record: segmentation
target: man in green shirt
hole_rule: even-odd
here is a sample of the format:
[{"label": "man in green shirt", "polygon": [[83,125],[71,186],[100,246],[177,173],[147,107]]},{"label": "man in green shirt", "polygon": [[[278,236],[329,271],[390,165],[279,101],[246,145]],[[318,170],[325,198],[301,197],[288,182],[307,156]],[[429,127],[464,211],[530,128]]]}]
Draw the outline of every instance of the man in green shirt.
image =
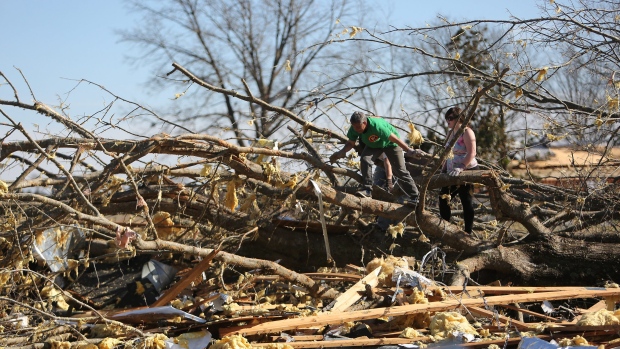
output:
[{"label": "man in green shirt", "polygon": [[354,112],[350,118],[351,126],[348,131],[347,136],[349,140],[341,150],[334,153],[330,156],[330,162],[335,162],[339,159],[345,157],[347,152],[353,148],[358,139],[366,145],[360,156],[363,181],[361,190],[356,194],[360,196],[370,197],[372,186],[372,166],[374,161],[384,152],[391,165],[393,174],[398,180],[395,185],[400,187],[402,192],[406,193],[398,199],[399,203],[413,206],[417,205],[419,193],[414,181],[410,174],[406,168],[403,150],[410,153],[415,152],[400,139],[396,128],[382,118],[376,117],[368,117],[360,112]]}]

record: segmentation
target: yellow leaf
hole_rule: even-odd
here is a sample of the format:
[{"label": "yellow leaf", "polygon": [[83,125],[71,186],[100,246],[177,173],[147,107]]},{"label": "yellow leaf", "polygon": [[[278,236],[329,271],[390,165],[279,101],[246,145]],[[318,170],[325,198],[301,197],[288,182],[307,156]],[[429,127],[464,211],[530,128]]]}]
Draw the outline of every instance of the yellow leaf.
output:
[{"label": "yellow leaf", "polygon": [[451,86],[447,86],[446,89],[446,90],[450,97],[451,98],[455,97],[455,93]]},{"label": "yellow leaf", "polygon": [[521,88],[517,88],[515,91],[515,97],[518,98],[522,96],[523,94],[523,92]]},{"label": "yellow leaf", "polygon": [[235,180],[232,180],[228,182],[227,187],[227,191],[225,197],[225,207],[229,208],[230,210],[234,212],[236,207],[238,204],[238,199],[236,193],[236,185]]},{"label": "yellow leaf", "polygon": [[353,26],[351,28],[350,38],[352,38],[356,36],[357,34],[362,32],[364,28]]},{"label": "yellow leaf", "polygon": [[208,177],[211,172],[211,166],[207,164],[205,164],[202,169],[200,175],[202,177]]},{"label": "yellow leaf", "polygon": [[285,66],[285,70],[287,71],[291,71],[291,69],[292,71],[291,64],[290,60],[286,60]]},{"label": "yellow leaf", "polygon": [[461,29],[466,30],[468,30],[472,28],[472,26],[470,25],[465,25],[461,27]]},{"label": "yellow leaf", "polygon": [[617,109],[619,106],[619,99],[617,98],[612,98],[608,96],[607,95],[608,108],[613,109]]},{"label": "yellow leaf", "polygon": [[544,67],[538,71],[538,74],[536,80],[540,82],[540,81],[544,80],[546,76],[548,71],[548,67]]},{"label": "yellow leaf", "polygon": [[251,193],[246,199],[242,205],[239,210],[242,212],[246,212],[252,207],[255,205],[257,196],[256,193]]},{"label": "yellow leaf", "polygon": [[598,127],[602,126],[603,122],[601,118],[601,117],[600,113],[595,121],[595,125]]},{"label": "yellow leaf", "polygon": [[458,60],[462,57],[461,56],[459,52],[456,52],[454,59]]},{"label": "yellow leaf", "polygon": [[559,5],[556,9],[556,13],[558,13],[558,14],[562,12],[561,8],[560,7]]},{"label": "yellow leaf", "polygon": [[4,181],[0,180],[0,193],[6,193],[8,190],[8,186]]}]

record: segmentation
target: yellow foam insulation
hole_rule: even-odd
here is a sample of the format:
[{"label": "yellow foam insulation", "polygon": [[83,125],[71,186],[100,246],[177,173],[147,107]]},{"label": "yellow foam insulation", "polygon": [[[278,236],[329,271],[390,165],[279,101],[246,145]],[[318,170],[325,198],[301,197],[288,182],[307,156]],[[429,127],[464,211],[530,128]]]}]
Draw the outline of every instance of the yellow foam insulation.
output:
[{"label": "yellow foam insulation", "polygon": [[[347,334],[359,323],[355,322],[345,322],[341,327],[341,334]],[[368,330],[372,332],[368,326],[366,325],[365,325]]]},{"label": "yellow foam insulation", "polygon": [[235,180],[232,180],[227,183],[227,189],[224,203],[227,208],[234,212],[238,204],[238,200],[236,190],[236,184]]},{"label": "yellow foam insulation", "polygon": [[50,303],[55,302],[57,307],[64,310],[68,310],[69,306],[66,302],[63,296],[59,290],[51,286],[45,286],[40,292],[41,296],[47,298]]},{"label": "yellow foam insulation", "polygon": [[[398,317],[394,324],[399,328],[405,328],[409,327],[416,328],[424,328],[428,327],[431,321],[431,312],[425,312],[423,313],[416,313]],[[418,289],[414,288],[412,293],[408,300],[410,304],[428,304],[429,302],[424,293]]]},{"label": "yellow foam insulation", "polygon": [[378,276],[379,283],[386,286],[391,287],[397,285],[392,280],[392,275],[395,267],[408,268],[408,263],[404,260],[391,255],[384,259],[383,257],[374,259],[368,263],[366,267],[367,273],[369,273],[375,269],[380,266],[382,267],[381,272]]},{"label": "yellow foam insulation", "polygon": [[295,348],[286,343],[271,343],[267,346],[262,348],[273,349],[293,349]]},{"label": "yellow foam insulation", "polygon": [[62,341],[50,340],[51,349],[69,349],[71,348],[71,344],[70,342]]},{"label": "yellow foam insulation", "polygon": [[484,329],[484,328],[479,330],[480,335],[482,338],[486,338],[491,336],[490,330],[488,329]]},{"label": "yellow foam insulation", "polygon": [[386,231],[386,234],[388,234],[394,239],[396,239],[399,235],[402,236],[404,232],[404,225],[401,221],[396,225],[389,225],[389,226]]},{"label": "yellow foam insulation", "polygon": [[174,343],[177,344],[183,348],[189,348],[189,341],[194,339],[203,338],[207,334],[206,331],[202,330],[203,331],[196,332],[192,332],[184,333],[174,338]]},{"label": "yellow foam insulation", "polygon": [[98,346],[94,344],[90,343],[81,343],[74,346],[74,349],[98,349]]},{"label": "yellow foam insulation", "polygon": [[153,336],[144,338],[144,340],[138,342],[136,346],[134,347],[137,349],[165,349],[166,347],[166,340],[168,340],[167,336],[163,334],[156,334]]},{"label": "yellow foam insulation", "polygon": [[422,335],[416,330],[410,327],[408,327],[404,329],[399,336],[399,338],[408,338],[410,339],[418,337],[422,337]]},{"label": "yellow foam insulation", "polygon": [[467,320],[464,316],[456,312],[441,312],[435,314],[431,319],[429,327],[431,334],[437,339],[441,339],[450,338],[452,330],[475,335],[479,335],[474,328]]},{"label": "yellow foam insulation", "polygon": [[559,347],[578,346],[588,346],[589,344],[586,339],[578,335],[577,336],[571,339],[567,338],[563,338],[558,341],[558,343]]},{"label": "yellow foam insulation", "polygon": [[115,338],[105,338],[98,344],[98,348],[101,349],[114,349],[120,342],[121,341]]},{"label": "yellow foam insulation", "polygon": [[592,326],[611,325],[615,325],[620,324],[620,309],[614,312],[603,309],[598,311],[590,313],[584,314],[580,320],[575,324],[578,326]]},{"label": "yellow foam insulation", "polygon": [[[223,311],[225,316],[236,317],[247,315],[259,316],[269,312],[270,311],[262,306],[264,305],[268,305],[268,303],[264,303],[258,306],[254,306],[250,308],[242,308],[239,304],[235,303],[231,303],[222,306]],[[293,308],[286,307],[286,311],[295,311],[291,309]],[[285,310],[283,305],[280,310]]]},{"label": "yellow foam insulation", "polygon": [[164,239],[168,239],[171,235],[175,235],[183,230],[182,229],[174,227],[174,223],[171,217],[170,213],[163,211],[158,211],[153,215],[152,220],[156,230],[159,238]]},{"label": "yellow foam insulation", "polygon": [[125,335],[125,330],[118,324],[111,323],[109,324],[96,324],[91,328],[90,333],[92,338],[118,337]]},{"label": "yellow foam insulation", "polygon": [[418,145],[423,144],[424,140],[421,134],[415,127],[413,123],[409,123],[408,125],[410,130],[410,132],[408,135],[408,139],[412,145]]},{"label": "yellow foam insulation", "polygon": [[188,308],[194,305],[193,301],[189,299],[186,299],[182,301],[180,299],[176,299],[172,301],[170,305],[175,308],[179,309],[183,309]]},{"label": "yellow foam insulation", "polygon": [[136,281],[136,289],[135,294],[138,295],[143,295],[146,290],[144,286],[141,281]]},{"label": "yellow foam insulation", "polygon": [[245,337],[238,335],[234,335],[232,336],[228,336],[214,342],[210,347],[210,349],[252,349],[252,347]]}]

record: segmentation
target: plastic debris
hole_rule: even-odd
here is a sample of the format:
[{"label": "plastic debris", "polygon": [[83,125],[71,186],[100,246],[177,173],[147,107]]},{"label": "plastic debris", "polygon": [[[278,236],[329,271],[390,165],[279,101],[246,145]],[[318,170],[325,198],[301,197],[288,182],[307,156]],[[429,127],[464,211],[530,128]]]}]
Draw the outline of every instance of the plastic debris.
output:
[{"label": "plastic debris", "polygon": [[71,269],[68,259],[74,256],[73,251],[78,251],[78,247],[84,239],[85,234],[81,229],[76,226],[61,226],[47,229],[36,235],[32,248],[33,254],[38,260],[44,261],[52,272],[59,272]]},{"label": "plastic debris", "polygon": [[177,269],[173,267],[160,262],[152,259],[145,263],[142,269],[142,275],[141,275],[143,279],[148,279],[155,288],[160,292],[173,281],[174,277],[177,273]]},{"label": "plastic debris", "polygon": [[166,340],[165,343],[166,349],[202,349],[207,347],[210,343],[212,338],[212,334],[208,331],[200,331],[198,332],[194,332],[184,333],[176,337]]},{"label": "plastic debris", "polygon": [[162,306],[160,307],[147,308],[141,309],[133,310],[111,316],[111,318],[116,319],[121,319],[125,317],[140,315],[176,315],[189,320],[192,320],[199,323],[205,323],[206,320],[170,306]]}]

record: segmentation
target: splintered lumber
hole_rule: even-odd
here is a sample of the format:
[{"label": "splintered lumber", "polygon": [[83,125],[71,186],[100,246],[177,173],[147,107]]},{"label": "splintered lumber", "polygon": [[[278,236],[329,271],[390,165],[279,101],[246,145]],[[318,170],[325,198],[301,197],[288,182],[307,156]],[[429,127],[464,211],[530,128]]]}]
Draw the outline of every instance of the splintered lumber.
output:
[{"label": "splintered lumber", "polygon": [[465,287],[461,286],[443,286],[441,287],[445,292],[460,293],[464,291],[471,292],[474,290],[483,292],[488,295],[514,294],[548,292],[567,291],[579,292],[593,290],[599,290],[603,288],[599,287],[586,287],[564,286],[541,286],[537,287],[521,286],[513,287],[515,286],[469,286]]},{"label": "splintered lumber", "polygon": [[[324,336],[322,335],[295,335],[293,336],[289,336],[292,337],[296,342],[303,341],[318,341],[323,340]],[[271,336],[271,340],[275,341],[282,337],[278,335]]]},{"label": "splintered lumber", "polygon": [[475,306],[494,305],[547,300],[560,300],[580,298],[606,297],[620,295],[620,289],[604,289],[600,288],[580,291],[581,292],[568,291],[529,293],[517,295],[507,295],[495,296],[479,299],[462,299],[433,302],[426,304],[417,304],[398,306],[386,308],[379,308],[348,312],[344,312],[283,320],[266,323],[239,330],[235,333],[246,335],[277,332],[312,326],[332,324],[339,324],[350,321],[357,321],[392,316],[402,316],[416,313],[445,311],[454,309],[460,306]]},{"label": "splintered lumber", "polygon": [[[340,340],[317,341],[287,342],[286,344],[294,348],[328,348],[339,347],[362,346],[375,346],[388,345],[409,344],[415,341],[428,341],[430,337],[418,337],[414,338],[360,338]],[[252,347],[268,347],[275,344],[284,344],[282,343],[251,343]]]},{"label": "splintered lumber", "polygon": [[507,317],[503,315],[497,314],[492,311],[487,310],[479,307],[471,306],[467,308],[470,312],[491,318],[497,317],[505,326],[509,323],[516,327],[520,330],[528,330],[537,324],[529,324]]},{"label": "splintered lumber", "polygon": [[571,321],[568,323],[574,324],[578,322],[583,316],[585,314],[598,311],[604,309],[606,309],[607,303],[605,300],[601,300],[586,310],[582,312],[582,314],[577,316]]},{"label": "splintered lumber", "polygon": [[526,309],[520,308],[511,305],[501,304],[503,305],[498,305],[504,308],[516,311],[521,313],[526,314],[543,319],[555,322],[558,322],[558,319]]},{"label": "splintered lumber", "polygon": [[332,313],[344,311],[353,304],[361,298],[360,292],[365,290],[366,285],[371,285],[369,286],[374,287],[378,285],[378,276],[381,270],[381,265],[375,269],[376,270],[371,271],[368,275],[359,281],[338,297],[335,301],[335,303],[331,310]]},{"label": "splintered lumber", "polygon": [[312,278],[312,279],[327,280],[335,280],[339,279],[348,280],[359,280],[362,278],[361,276],[356,274],[342,273],[304,273],[304,275],[306,275]]},{"label": "splintered lumber", "polygon": [[179,281],[175,285],[169,289],[157,300],[149,307],[155,307],[162,306],[167,304],[173,300],[186,288],[201,275],[204,271],[208,269],[212,260],[216,256],[220,249],[215,249],[208,255],[197,265]]}]

